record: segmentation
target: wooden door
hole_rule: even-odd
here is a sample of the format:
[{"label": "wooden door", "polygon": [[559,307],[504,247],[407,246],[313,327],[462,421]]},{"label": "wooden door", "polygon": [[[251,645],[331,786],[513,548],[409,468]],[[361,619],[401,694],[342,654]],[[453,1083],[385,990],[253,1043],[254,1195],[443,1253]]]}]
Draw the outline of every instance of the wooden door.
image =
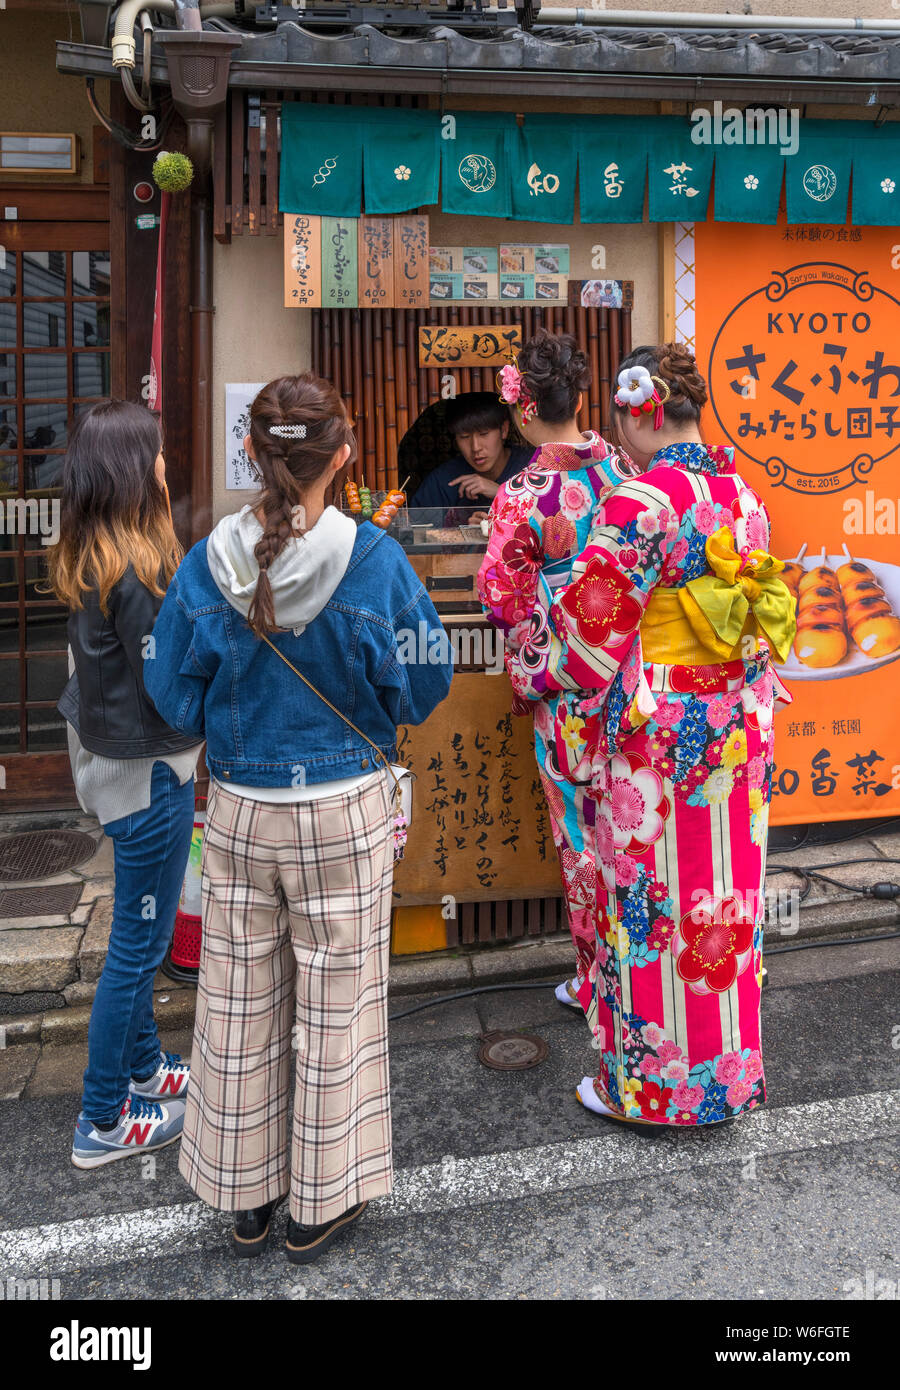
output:
[{"label": "wooden door", "polygon": [[[45,590],[46,547],[58,534],[61,466],[68,434],[76,418],[94,401],[110,394],[110,274],[109,233],[104,204],[92,190],[86,191],[94,215],[102,206],[104,220],[42,220],[54,207],[54,194],[48,190],[21,192],[4,189],[4,202],[17,208],[18,216],[4,224],[0,241],[0,619],[0,803],[5,811],[77,804],[70,777],[65,723],[55,706],[67,678],[66,610]],[[56,219],[78,211],[77,192],[71,209],[56,207]]]}]

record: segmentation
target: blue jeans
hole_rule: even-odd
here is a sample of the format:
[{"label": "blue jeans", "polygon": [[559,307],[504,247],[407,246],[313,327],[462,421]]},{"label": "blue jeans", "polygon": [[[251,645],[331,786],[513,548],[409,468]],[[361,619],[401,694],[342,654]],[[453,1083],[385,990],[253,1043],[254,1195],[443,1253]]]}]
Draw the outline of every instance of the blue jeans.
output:
[{"label": "blue jeans", "polygon": [[191,842],[194,810],[194,780],[179,786],[177,777],[165,763],[157,762],[152,771],[150,807],[106,824],[103,828],[114,844],[115,885],[113,919],[107,956],[94,999],[88,1034],[88,1065],[84,1074],[83,1113],[91,1123],[106,1127],[115,1123],[127,1097],[130,1078],[150,1075],[158,1063],[161,1048],[153,1012],[153,981],[171,938]]}]

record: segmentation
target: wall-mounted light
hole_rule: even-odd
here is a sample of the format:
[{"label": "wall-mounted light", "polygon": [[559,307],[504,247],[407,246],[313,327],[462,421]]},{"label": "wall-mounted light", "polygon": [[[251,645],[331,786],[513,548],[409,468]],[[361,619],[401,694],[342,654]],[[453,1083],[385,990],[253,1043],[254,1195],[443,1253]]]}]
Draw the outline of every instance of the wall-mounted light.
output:
[{"label": "wall-mounted light", "polygon": [[0,173],[77,173],[79,166],[79,140],[77,135],[61,133],[37,133],[0,131]]}]

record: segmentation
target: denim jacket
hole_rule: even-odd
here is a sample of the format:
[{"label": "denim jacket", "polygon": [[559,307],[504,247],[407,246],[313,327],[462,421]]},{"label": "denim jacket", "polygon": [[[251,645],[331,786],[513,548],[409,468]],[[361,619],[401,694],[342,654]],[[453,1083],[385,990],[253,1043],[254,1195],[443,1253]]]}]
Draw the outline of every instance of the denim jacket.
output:
[{"label": "denim jacket", "polygon": [[[360,774],[376,765],[372,749],[255,636],[241,612],[226,598],[213,577],[207,553],[209,537],[193,547],[176,572],[159,613],[144,670],[145,687],[163,718],[176,730],[206,738],[209,771],[220,781],[263,787],[301,786]],[[438,615],[398,543],[366,521],[357,530],[345,572],[328,600],[303,629],[272,632],[269,638],[318,690],[367,735],[388,759],[397,759],[396,726],[422,723],[449,692],[453,655]],[[398,633],[405,653],[412,649],[416,660],[403,662],[398,655]],[[431,644],[428,639],[435,631],[442,635]]]}]

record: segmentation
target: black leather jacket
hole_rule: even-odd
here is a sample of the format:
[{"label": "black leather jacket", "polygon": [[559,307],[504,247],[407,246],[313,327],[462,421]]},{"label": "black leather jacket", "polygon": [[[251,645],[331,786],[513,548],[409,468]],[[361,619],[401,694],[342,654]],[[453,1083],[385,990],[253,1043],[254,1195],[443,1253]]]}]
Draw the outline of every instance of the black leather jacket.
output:
[{"label": "black leather jacket", "polygon": [[169,755],[197,744],[197,737],[176,732],[159,715],[144,689],[143,670],[146,640],[151,635],[162,600],[147,590],[130,567],[109,594],[107,617],[101,611],[96,590],[86,595],[83,608],[70,613],[66,630],[74,657],[75,669],[56,707],[75,730],[83,746],[91,752],[117,759]]}]

